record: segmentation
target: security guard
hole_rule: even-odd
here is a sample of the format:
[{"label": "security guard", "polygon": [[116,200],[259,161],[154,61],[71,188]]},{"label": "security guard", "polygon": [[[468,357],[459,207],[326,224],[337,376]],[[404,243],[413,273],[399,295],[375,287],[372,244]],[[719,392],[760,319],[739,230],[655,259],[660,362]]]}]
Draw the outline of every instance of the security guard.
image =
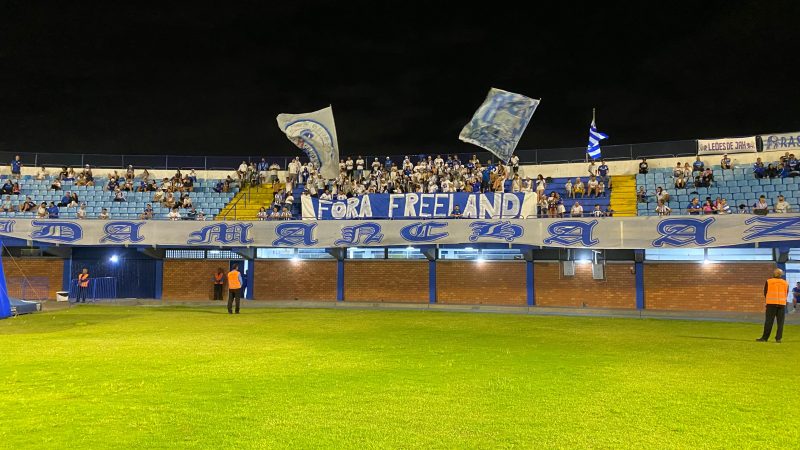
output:
[{"label": "security guard", "polygon": [[76,303],[85,303],[88,291],[89,281],[89,277],[88,268],[83,268],[81,273],[78,276],[78,291],[76,301]]},{"label": "security guard", "polygon": [[218,268],[216,272],[213,276],[214,284],[214,295],[213,300],[222,300],[222,295],[225,275],[222,268]]},{"label": "security guard", "polygon": [[229,292],[229,297],[227,307],[229,314],[233,314],[232,307],[233,302],[235,298],[235,313],[239,315],[240,303],[240,293],[242,285],[242,277],[238,269],[238,264],[234,264],[233,267],[227,275]]},{"label": "security guard", "polygon": [[781,343],[785,314],[786,301],[789,291],[789,286],[787,281],[781,278],[783,274],[782,269],[775,269],[773,273],[773,278],[768,279],[765,284],[764,290],[766,303],[766,315],[763,336],[756,341],[766,342],[769,338],[772,330],[773,323],[777,318],[777,332],[775,338],[777,343]]}]

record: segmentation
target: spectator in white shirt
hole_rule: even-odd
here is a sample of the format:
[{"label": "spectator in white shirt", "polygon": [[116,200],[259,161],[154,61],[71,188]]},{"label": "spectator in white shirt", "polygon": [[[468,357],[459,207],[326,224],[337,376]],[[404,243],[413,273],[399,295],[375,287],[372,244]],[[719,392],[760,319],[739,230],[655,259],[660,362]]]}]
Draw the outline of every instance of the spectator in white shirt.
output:
[{"label": "spectator in white shirt", "polygon": [[181,220],[181,215],[178,208],[176,207],[172,209],[168,215],[168,219],[172,221],[177,221]]},{"label": "spectator in white shirt", "polygon": [[664,200],[659,200],[658,205],[655,210],[656,213],[660,216],[667,216],[671,214],[671,208],[662,201]]},{"label": "spectator in white shirt", "polygon": [[598,195],[597,186],[598,188],[598,183],[595,176],[593,175],[592,174],[587,182],[588,193],[590,197],[597,197]]},{"label": "spectator in white shirt", "polygon": [[86,219],[87,212],[86,209],[86,204],[85,202],[80,205],[80,206],[76,214],[78,220],[79,219]]},{"label": "spectator in white shirt", "polygon": [[592,212],[592,216],[597,217],[603,217],[604,214],[599,204],[596,204],[593,211]]},{"label": "spectator in white shirt", "polygon": [[667,191],[666,191],[660,186],[658,186],[656,190],[656,197],[657,201],[663,201],[665,204],[669,203],[670,197],[670,196]]},{"label": "spectator in white shirt", "polygon": [[237,171],[237,174],[240,184],[243,184],[243,182],[246,178],[247,173],[249,165],[244,161],[243,160]]},{"label": "spectator in white shirt", "polygon": [[36,174],[36,179],[40,181],[45,180],[49,178],[49,174],[45,167],[43,166],[42,166],[40,171]]},{"label": "spectator in white shirt", "polygon": [[109,219],[109,214],[107,208],[102,208],[102,209],[99,215],[98,214],[98,219],[102,220],[106,220]]},{"label": "spectator in white shirt", "polygon": [[774,206],[774,212],[777,213],[787,213],[791,212],[791,206],[787,201],[786,203],[784,196],[779,194],[777,203]]},{"label": "spectator in white shirt", "polygon": [[568,178],[565,184],[565,190],[568,197],[573,198],[574,198],[574,194],[572,180]]},{"label": "spectator in white shirt", "polygon": [[582,217],[583,215],[583,208],[578,201],[575,201],[572,206],[570,213],[571,218],[572,217]]}]

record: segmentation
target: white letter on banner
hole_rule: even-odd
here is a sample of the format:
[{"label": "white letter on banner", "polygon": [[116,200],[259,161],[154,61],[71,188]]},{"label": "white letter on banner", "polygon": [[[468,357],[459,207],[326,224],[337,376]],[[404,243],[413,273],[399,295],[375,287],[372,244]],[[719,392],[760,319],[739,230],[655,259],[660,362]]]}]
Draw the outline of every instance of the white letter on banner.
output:
[{"label": "white letter on banner", "polygon": [[476,196],[477,195],[473,194],[468,195],[466,204],[462,213],[463,218],[477,218],[476,201]]},{"label": "white letter on banner", "polygon": [[450,193],[451,194],[447,194],[449,199],[448,208],[445,214],[448,215],[453,211],[454,201],[454,194]]},{"label": "white letter on banner", "polygon": [[373,214],[371,207],[371,203],[369,199],[369,195],[362,196],[361,204],[361,208],[359,218],[371,218]]},{"label": "white letter on banner", "polygon": [[440,214],[439,211],[440,208],[444,207],[444,204],[439,201],[441,200],[445,200],[443,199],[449,195],[447,194],[434,194],[434,202],[433,217],[446,217],[447,213],[443,215]]},{"label": "white letter on banner", "polygon": [[426,203],[426,200],[431,200],[434,196],[434,194],[424,194],[424,193],[420,195],[420,200],[419,217],[431,217],[431,214],[423,211],[425,208],[431,206],[431,204],[430,203]]},{"label": "white letter on banner", "polygon": [[390,194],[389,201],[388,213],[388,217],[391,218],[393,217],[393,210],[399,208],[399,205],[395,204],[395,200],[400,199],[404,197],[404,194]]},{"label": "white letter on banner", "polygon": [[347,199],[347,207],[346,218],[349,219],[357,218],[358,216],[357,207],[359,203],[359,197],[352,197]]},{"label": "white letter on banner", "polygon": [[332,202],[324,200],[320,200],[319,203],[319,208],[318,217],[319,221],[324,219],[323,215],[324,211],[325,211],[329,210],[328,206],[330,206]]},{"label": "white letter on banner", "polygon": [[347,204],[343,202],[337,202],[332,204],[331,209],[332,217],[335,219],[343,219],[347,212]]},{"label": "white letter on banner", "polygon": [[520,212],[521,206],[518,195],[513,193],[504,193],[503,196],[501,217],[509,218],[513,218],[519,216]]},{"label": "white letter on banner", "polygon": [[495,218],[498,214],[498,210],[500,206],[500,194],[496,193],[494,195],[493,203],[489,201],[488,195],[482,194],[480,198],[480,209],[479,218]]},{"label": "white letter on banner", "polygon": [[406,195],[406,200],[404,214],[405,217],[417,217],[417,214],[414,208],[417,203],[418,203],[419,199],[418,195],[414,193],[410,193]]}]

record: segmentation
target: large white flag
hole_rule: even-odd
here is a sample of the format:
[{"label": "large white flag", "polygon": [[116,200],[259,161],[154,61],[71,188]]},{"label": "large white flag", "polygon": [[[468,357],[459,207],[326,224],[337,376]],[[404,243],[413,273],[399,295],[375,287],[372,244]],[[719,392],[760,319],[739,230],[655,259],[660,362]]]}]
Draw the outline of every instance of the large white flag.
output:
[{"label": "large white flag", "polygon": [[299,114],[278,114],[277,119],[279,128],[286,134],[287,138],[306,153],[309,158],[319,169],[321,175],[327,179],[335,179],[339,173],[339,151],[332,107],[328,107],[314,112]]},{"label": "large white flag", "polygon": [[509,161],[523,133],[540,101],[518,94],[494,88],[491,88],[484,102],[475,113],[472,119],[462,130],[459,136],[460,140],[476,145],[490,151],[504,162]]}]

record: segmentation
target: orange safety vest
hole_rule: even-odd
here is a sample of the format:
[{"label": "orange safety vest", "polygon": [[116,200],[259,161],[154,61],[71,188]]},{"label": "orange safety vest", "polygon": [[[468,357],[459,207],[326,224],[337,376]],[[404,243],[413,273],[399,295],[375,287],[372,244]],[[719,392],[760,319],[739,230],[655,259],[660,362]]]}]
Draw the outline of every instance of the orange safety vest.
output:
[{"label": "orange safety vest", "polygon": [[224,283],[223,278],[224,278],[224,274],[222,273],[215,273],[214,276],[214,284],[222,285]]},{"label": "orange safety vest", "polygon": [[85,288],[88,287],[89,283],[89,276],[90,275],[82,273],[78,275],[79,283],[79,287]]},{"label": "orange safety vest", "polygon": [[771,278],[767,280],[766,304],[785,305],[789,290],[788,282],[780,278]]},{"label": "orange safety vest", "polygon": [[227,275],[228,279],[228,285],[229,289],[239,289],[241,288],[241,284],[239,280],[240,273],[239,272],[235,270],[231,270]]}]

